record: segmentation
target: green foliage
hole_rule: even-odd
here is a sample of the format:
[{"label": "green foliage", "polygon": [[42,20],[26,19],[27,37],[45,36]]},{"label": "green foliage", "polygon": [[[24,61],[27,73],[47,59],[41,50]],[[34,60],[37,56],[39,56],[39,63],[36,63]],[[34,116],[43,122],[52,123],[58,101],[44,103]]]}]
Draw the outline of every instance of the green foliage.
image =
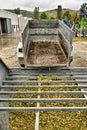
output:
[{"label": "green foliage", "polygon": [[55,18],[51,16],[50,19],[55,19]]},{"label": "green foliage", "polygon": [[71,19],[72,17],[69,11],[65,11],[67,12],[64,12],[63,16],[63,20],[65,17],[69,18],[67,19],[71,21]]},{"label": "green foliage", "polygon": [[81,28],[83,29],[87,29],[87,21],[85,17],[84,16],[81,20]]},{"label": "green foliage", "polygon": [[[85,37],[87,33],[87,18],[80,12],[78,16],[77,17],[76,24],[75,22],[74,29],[78,32],[79,36],[81,34]],[[87,3],[83,3],[81,6],[81,8],[85,9],[86,11],[87,9]]]},{"label": "green foliage", "polygon": [[34,10],[34,19],[39,19],[39,7],[35,7]]},{"label": "green foliage", "polygon": [[71,16],[71,20],[73,23],[75,16],[77,16],[77,11],[72,11]]},{"label": "green foliage", "polygon": [[61,20],[62,18],[62,6],[60,5],[58,5],[57,12],[57,18]]},{"label": "green foliage", "polygon": [[85,9],[86,7],[87,9],[87,3],[83,3],[81,6],[81,8]]},{"label": "green foliage", "polygon": [[15,14],[20,14],[20,8],[16,8],[18,9],[14,9]]},{"label": "green foliage", "polygon": [[48,19],[48,17],[46,13],[44,12],[42,12],[40,16],[40,19]]}]

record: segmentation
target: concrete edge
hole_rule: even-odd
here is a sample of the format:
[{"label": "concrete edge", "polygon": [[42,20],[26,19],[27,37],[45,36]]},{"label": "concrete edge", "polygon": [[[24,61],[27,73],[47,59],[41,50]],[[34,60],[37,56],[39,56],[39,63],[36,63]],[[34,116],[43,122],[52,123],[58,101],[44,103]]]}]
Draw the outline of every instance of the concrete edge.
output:
[{"label": "concrete edge", "polygon": [[7,70],[8,72],[9,68],[0,57],[0,61],[2,64]]}]

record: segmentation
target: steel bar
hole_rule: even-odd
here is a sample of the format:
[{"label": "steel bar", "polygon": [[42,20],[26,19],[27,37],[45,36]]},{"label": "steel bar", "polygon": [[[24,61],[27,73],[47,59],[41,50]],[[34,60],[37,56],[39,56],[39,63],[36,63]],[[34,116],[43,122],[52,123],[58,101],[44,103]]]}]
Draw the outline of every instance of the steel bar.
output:
[{"label": "steel bar", "polygon": [[38,66],[34,67],[30,66],[32,67],[22,68],[17,67],[19,68],[10,68],[9,71],[19,71],[24,70],[22,71],[27,70],[25,71],[30,70],[37,70],[42,69],[46,70],[50,68],[50,69],[54,69],[65,70],[87,70],[87,67],[65,67],[61,66],[63,67],[59,66],[57,66],[51,67],[53,66],[49,67],[36,67]]},{"label": "steel bar", "polygon": [[[87,70],[87,67],[60,67],[54,66],[56,67],[49,67],[53,69],[56,68],[63,70],[65,69],[65,70],[69,69],[67,70]],[[10,68],[9,71],[13,71],[17,70],[20,71],[18,70],[23,70],[36,69],[37,71],[38,68],[42,68],[40,67],[32,67],[32,66],[28,68],[16,68],[18,67],[14,68]],[[46,68],[44,67],[46,70],[47,68],[46,66]]]},{"label": "steel bar", "polygon": [[0,98],[0,102],[87,102],[87,98],[39,98],[41,99],[33,98]]},{"label": "steel bar", "polygon": [[0,95],[9,95],[16,94],[20,95],[18,94],[27,95],[31,95],[32,94],[37,95],[40,94],[38,95],[50,94],[55,95],[62,94],[66,95],[71,94],[87,94],[87,91],[43,91],[39,92],[35,91],[0,91]]},{"label": "steel bar", "polygon": [[84,106],[82,107],[38,107],[40,108],[34,107],[0,107],[0,111],[6,111],[15,112],[28,111],[81,111],[86,110],[87,112],[87,105],[86,107]]},{"label": "steel bar", "polygon": [[[55,85],[57,86],[51,85],[43,85],[45,86],[40,86],[40,88],[56,88],[54,89],[59,88],[87,88],[87,85],[78,85],[80,86],[76,85],[69,85],[65,86],[67,85],[63,86],[65,85],[61,86],[59,86]],[[5,89],[4,88],[8,89],[13,88],[11,89],[18,88],[38,88],[38,86],[37,85],[33,86],[35,85],[27,86],[29,85],[24,86],[12,85],[14,86],[10,85],[4,85],[0,86],[1,89]]]},{"label": "steel bar", "polygon": [[[57,71],[57,72],[61,72],[62,71],[62,72],[87,72],[87,68],[83,68],[83,69],[80,68],[80,69],[73,69],[73,68],[71,68],[69,69],[69,68],[63,69],[63,68],[60,69],[58,66],[57,68],[51,68],[49,67],[49,68],[45,69],[44,68],[41,68],[41,69],[28,69],[27,70],[25,69],[23,70],[23,69],[19,69],[17,70],[17,69],[12,70],[10,68],[9,73],[14,73],[14,72],[19,73],[20,72],[23,73],[23,72],[31,72],[32,71],[32,72],[38,72],[38,71],[43,72],[43,71],[48,72],[49,71],[49,72]],[[50,68],[50,69],[49,68]]]},{"label": "steel bar", "polygon": [[[57,80],[85,80],[83,79],[87,80],[87,76],[77,76],[79,77],[75,76],[60,76],[52,78],[49,79],[54,81]],[[37,81],[37,80],[36,76],[35,78],[26,76],[24,77],[19,76],[15,77],[9,77],[11,76],[5,78],[5,80],[9,81],[10,80],[14,81],[15,80],[21,80],[19,81],[26,80],[33,81]],[[44,77],[43,76],[43,78],[44,78]],[[48,78],[49,78],[49,77],[48,76]]]},{"label": "steel bar", "polygon": [[[35,125],[35,130],[39,130],[39,121],[40,111],[37,110],[36,112],[36,116]],[[39,108],[39,104],[37,102],[37,108]]]},{"label": "steel bar", "polygon": [[[55,75],[54,78],[60,78],[58,79],[65,78],[70,78],[71,79],[76,78],[74,79],[83,78],[87,78],[87,75],[69,75],[71,76],[67,75],[62,76],[64,75],[57,76],[59,75]],[[17,75],[18,76],[14,75],[16,76],[12,75],[14,76],[7,76],[6,79],[15,79],[19,78],[17,79],[21,78],[19,79],[23,78],[30,79],[34,80],[38,78],[38,76],[32,76],[24,75],[26,76],[20,75],[21,76]],[[54,77],[49,77],[52,78]],[[43,77],[44,77],[44,76],[43,75]]]},{"label": "steel bar", "polygon": [[[39,120],[40,112],[38,111],[36,111],[36,115],[35,126],[35,130],[39,130]],[[40,93],[39,95],[40,89],[39,87],[42,85],[39,83],[38,84],[38,94],[37,98],[40,99]],[[37,108],[41,107],[40,106],[40,102],[37,102]]]},{"label": "steel bar", "polygon": [[[87,80],[56,80],[58,81],[50,80],[51,81],[47,80],[43,80],[39,82],[42,83],[87,83]],[[14,84],[23,83],[38,83],[38,81],[34,81],[36,80],[32,81],[21,80],[23,81],[17,80],[12,80],[14,81],[7,80],[5,80],[2,82],[7,84],[8,83],[16,83]]]},{"label": "steel bar", "polygon": [[34,76],[43,75],[43,76],[48,75],[59,75],[57,76],[64,75],[87,75],[87,72],[76,72],[78,73],[74,72],[73,73],[69,72],[71,73],[65,72],[67,73],[59,72],[61,73],[57,72],[46,72],[48,73],[44,72],[36,72],[38,73],[33,72],[30,72],[26,73],[9,73],[8,76],[17,75],[22,75],[26,76],[26,75],[30,76]]},{"label": "steel bar", "polygon": [[14,76],[8,76],[5,78],[6,80],[17,79],[28,79],[33,80],[37,80],[38,77],[36,76],[31,76],[25,75],[27,76],[19,75],[21,76],[16,76],[12,75]]}]

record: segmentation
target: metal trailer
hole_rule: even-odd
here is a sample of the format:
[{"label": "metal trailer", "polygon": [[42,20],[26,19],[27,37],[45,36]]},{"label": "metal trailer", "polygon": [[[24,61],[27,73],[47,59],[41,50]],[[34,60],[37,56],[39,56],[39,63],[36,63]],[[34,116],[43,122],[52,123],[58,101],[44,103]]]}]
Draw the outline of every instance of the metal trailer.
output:
[{"label": "metal trailer", "polygon": [[[17,55],[19,62],[19,63],[22,67],[35,66],[69,66],[73,58],[73,49],[72,40],[74,36],[74,32],[63,23],[63,21],[57,20],[29,20],[25,28],[22,33],[22,42],[19,43],[17,49]],[[32,54],[33,56],[33,52],[31,55],[30,51],[32,51],[31,46],[33,46],[39,43],[42,45],[45,43],[45,44],[50,43],[52,43],[48,45],[50,46],[54,44],[57,44],[56,50],[57,54],[60,57],[56,57],[58,58],[58,62],[56,63],[51,64],[35,63],[30,63],[31,57]],[[43,54],[43,49],[44,51],[46,47],[42,48],[44,47],[38,49],[42,51],[42,56]],[[36,52],[38,51],[36,48]],[[45,59],[43,58],[44,59],[39,59],[41,60]],[[54,59],[56,58],[55,56]],[[62,63],[61,61],[62,58]]]}]

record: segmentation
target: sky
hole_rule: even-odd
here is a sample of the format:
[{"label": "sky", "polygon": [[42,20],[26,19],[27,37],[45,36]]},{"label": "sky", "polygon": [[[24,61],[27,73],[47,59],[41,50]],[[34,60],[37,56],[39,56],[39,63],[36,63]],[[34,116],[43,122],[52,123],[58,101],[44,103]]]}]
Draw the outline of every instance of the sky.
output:
[{"label": "sky", "polygon": [[41,11],[43,11],[57,8],[58,5],[62,5],[63,8],[66,8],[78,10],[79,9],[81,4],[86,2],[87,4],[87,0],[0,0],[0,9],[11,9],[18,8],[26,10],[33,11],[34,9],[34,7],[39,7]]}]

